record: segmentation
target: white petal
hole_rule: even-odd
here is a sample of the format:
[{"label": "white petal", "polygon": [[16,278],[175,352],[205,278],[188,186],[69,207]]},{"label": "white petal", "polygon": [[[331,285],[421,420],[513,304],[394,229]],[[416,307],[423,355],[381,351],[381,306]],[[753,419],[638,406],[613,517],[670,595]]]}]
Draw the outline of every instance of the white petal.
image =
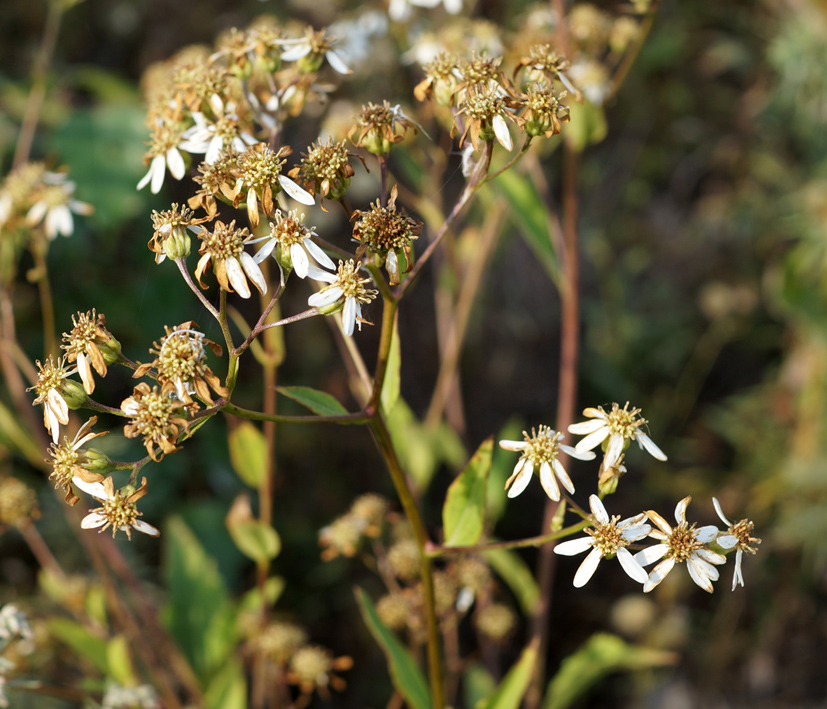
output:
[{"label": "white petal", "polygon": [[715,567],[702,559],[696,553],[691,555],[686,564],[690,567],[694,566],[697,571],[703,575],[714,581],[719,579],[719,572]]},{"label": "white petal", "polygon": [[598,496],[592,494],[589,498],[589,505],[595,520],[602,524],[608,524],[610,520],[609,516],[602,502]]},{"label": "white petal", "polygon": [[650,510],[646,512],[647,517],[666,535],[671,535],[672,531],[671,527],[663,517],[656,512]]},{"label": "white petal", "polygon": [[108,496],[105,487],[102,482],[87,482],[78,476],[73,476],[72,483],[77,487],[86,493],[100,500],[107,500]]},{"label": "white petal", "polygon": [[742,587],[745,585],[742,573],[742,561],[743,553],[740,548],[736,553],[736,557],[733,577],[732,590],[733,592],[739,583]]},{"label": "white petal", "polygon": [[273,251],[277,244],[277,240],[273,238],[268,240],[260,250],[255,254],[254,259],[256,263],[260,263],[266,259]]},{"label": "white petal", "polygon": [[170,172],[175,179],[179,180],[184,177],[186,170],[185,162],[177,147],[173,147],[166,151],[166,161],[169,168]]},{"label": "white petal", "polygon": [[216,116],[222,116],[224,113],[224,105],[223,101],[219,95],[213,93],[209,98],[209,103],[212,110]]},{"label": "white petal", "polygon": [[722,508],[717,498],[713,497],[713,505],[718,515],[721,520],[727,527],[731,527],[732,523],[727,519],[722,510]]},{"label": "white petal", "polygon": [[69,422],[69,412],[67,403],[56,389],[50,389],[47,395],[47,400],[46,405],[54,414],[58,422],[62,425],[67,425]]},{"label": "white petal", "polygon": [[239,257],[244,271],[257,288],[261,294],[266,294],[267,290],[267,284],[260,268],[251,255],[243,251]]},{"label": "white petal", "polygon": [[596,431],[605,426],[605,421],[601,419],[592,420],[570,425],[567,430],[572,434],[581,435],[587,435]]},{"label": "white petal", "polygon": [[446,11],[451,14],[459,14],[462,10],[462,0],[444,0],[443,3]]},{"label": "white petal", "polygon": [[585,409],[582,414],[590,418],[598,418],[607,421],[608,417],[606,413],[597,408],[589,407]]},{"label": "white petal", "polygon": [[567,556],[573,556],[584,552],[594,546],[594,540],[591,536],[586,536],[565,541],[554,546],[553,549],[556,554]]},{"label": "white petal", "polygon": [[594,460],[596,456],[593,451],[584,451],[578,452],[576,449],[564,444],[559,444],[559,449],[561,450],[571,457],[581,460],[586,461]]},{"label": "white petal", "polygon": [[556,501],[560,501],[560,492],[559,487],[552,472],[551,467],[548,462],[543,461],[540,466],[540,471],[539,475],[541,484],[546,493],[551,500]]},{"label": "white petal", "polygon": [[84,390],[89,394],[93,393],[95,386],[94,379],[91,370],[89,360],[86,354],[80,354],[77,359],[78,372],[84,385]]},{"label": "white petal", "polygon": [[686,522],[686,517],[685,515],[687,507],[691,500],[691,496],[687,496],[680,501],[677,505],[675,511],[675,517],[676,521],[680,524]]},{"label": "white petal", "polygon": [[522,467],[519,473],[517,474],[508,490],[507,495],[510,498],[514,498],[524,491],[528,484],[532,476],[533,470],[533,466],[529,463],[525,462]]},{"label": "white petal", "polygon": [[308,257],[306,252],[300,244],[293,243],[290,248],[291,261],[296,275],[303,279],[307,276],[308,270]]},{"label": "white petal", "polygon": [[218,158],[221,152],[223,145],[223,138],[216,134],[209,142],[205,156],[205,162],[208,164],[213,164]]},{"label": "white petal", "polygon": [[627,549],[623,548],[619,548],[617,552],[617,558],[625,572],[634,580],[640,583],[645,583],[648,579],[648,574]]},{"label": "white petal", "polygon": [[529,445],[526,441],[522,441],[500,440],[498,445],[505,450],[515,452],[519,452],[525,450]]},{"label": "white petal", "polygon": [[354,329],[356,320],[355,317],[355,308],[356,300],[350,297],[346,299],[342,315],[343,323],[343,333],[347,336],[352,336]]},{"label": "white petal", "polygon": [[328,50],[325,54],[327,60],[331,67],[339,74],[346,75],[352,73],[348,67],[338,54],[334,51]]},{"label": "white petal", "polygon": [[47,206],[45,202],[39,201],[32,206],[27,214],[26,220],[29,225],[36,225],[42,221],[47,212]]},{"label": "white petal", "polygon": [[310,44],[306,42],[304,42],[284,51],[281,55],[281,59],[285,61],[295,61],[305,56],[310,52],[312,48]]},{"label": "white petal", "polygon": [[730,534],[725,534],[717,537],[716,542],[721,548],[728,550],[734,548],[738,542],[738,538],[734,535]]},{"label": "white petal", "polygon": [[605,439],[609,435],[610,431],[608,427],[601,425],[601,427],[584,438],[579,441],[575,446],[575,450],[579,453],[590,450],[601,444]]},{"label": "white petal", "polygon": [[695,540],[702,544],[707,544],[717,538],[719,531],[714,525],[707,525],[696,530],[695,535]]},{"label": "white petal", "polygon": [[705,548],[695,550],[694,554],[705,561],[711,564],[721,565],[726,563],[726,557],[722,555]]},{"label": "white petal", "polygon": [[632,542],[638,541],[646,537],[651,531],[650,525],[646,524],[640,524],[638,525],[629,525],[623,528],[621,536],[625,541]]},{"label": "white petal", "polygon": [[674,566],[675,562],[673,559],[667,559],[662,562],[652,571],[644,585],[643,590],[644,592],[648,592],[655,588],[668,574]]},{"label": "white petal", "polygon": [[158,155],[153,158],[150,167],[150,171],[152,174],[150,186],[150,191],[154,194],[158,194],[162,187],[164,180],[166,169],[166,161],[164,155]]},{"label": "white petal", "polygon": [[551,462],[555,473],[560,481],[569,493],[573,494],[575,490],[574,486],[569,476],[559,461],[556,459]]},{"label": "white petal", "polygon": [[668,545],[662,544],[661,544],[648,547],[635,554],[634,559],[642,566],[646,566],[664,557],[664,556],[669,550]]},{"label": "white petal", "polygon": [[328,283],[333,283],[337,281],[337,275],[329,272],[318,267],[313,263],[309,261],[308,268],[308,277],[314,280],[321,281]]},{"label": "white petal", "polygon": [[303,240],[303,244],[308,253],[321,265],[329,269],[336,270],[336,266],[324,251],[308,237]]},{"label": "white petal", "polygon": [[73,231],[73,219],[72,214],[67,205],[63,204],[51,208],[47,213],[45,224],[45,231],[50,238],[54,238],[59,234],[65,236],[71,235]]},{"label": "white petal", "polygon": [[657,459],[662,461],[666,461],[667,457],[655,443],[645,434],[638,432],[636,438],[641,448],[645,448],[648,453]]},{"label": "white petal", "polygon": [[621,434],[612,434],[604,457],[603,468],[608,469],[616,464],[623,450],[625,440]]},{"label": "white petal", "polygon": [[576,573],[573,580],[574,587],[579,588],[585,585],[591,578],[598,566],[602,558],[602,554],[599,549],[595,548],[584,560],[581,564]]},{"label": "white petal", "polygon": [[239,295],[244,298],[249,298],[251,294],[247,281],[239,261],[234,257],[227,257],[224,261],[228,279],[230,284]]},{"label": "white petal", "polygon": [[690,558],[687,563],[687,569],[693,581],[700,587],[707,592],[712,593],[714,589],[711,580],[704,574],[702,569],[698,565],[694,564],[692,559]]},{"label": "white petal", "polygon": [[343,295],[342,287],[336,286],[331,287],[331,288],[315,293],[308,298],[308,306],[320,308],[332,304],[341,298]]},{"label": "white petal", "polygon": [[85,516],[81,521],[80,526],[84,529],[90,529],[99,527],[105,524],[107,520],[102,514],[96,511],[93,511]]},{"label": "white petal", "polygon": [[145,534],[156,537],[160,535],[160,531],[153,526],[143,521],[139,520],[135,520],[132,524],[133,528]]},{"label": "white petal", "polygon": [[502,115],[498,114],[492,118],[492,125],[495,135],[500,143],[506,150],[511,151],[513,147],[511,136],[506,122]]}]

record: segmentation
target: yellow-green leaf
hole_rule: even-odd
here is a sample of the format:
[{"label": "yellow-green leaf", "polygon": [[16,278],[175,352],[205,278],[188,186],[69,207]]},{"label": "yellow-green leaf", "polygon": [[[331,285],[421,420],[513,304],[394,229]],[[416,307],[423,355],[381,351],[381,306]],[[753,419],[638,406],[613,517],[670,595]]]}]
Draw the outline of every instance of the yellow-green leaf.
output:
[{"label": "yellow-green leaf", "polygon": [[400,393],[400,379],[401,353],[397,322],[395,319],[393,330],[391,343],[386,371],[381,393],[380,401],[382,410],[386,415],[392,411],[398,400]]},{"label": "yellow-green leaf", "polygon": [[571,119],[562,133],[567,143],[577,152],[582,152],[588,145],[599,143],[606,137],[608,129],[604,109],[587,101],[581,104],[575,101],[571,101],[569,106]]},{"label": "yellow-green leaf", "polygon": [[119,684],[123,686],[130,686],[137,683],[127,641],[124,635],[118,635],[111,639],[107,645],[107,658],[109,670],[108,675],[112,678]]},{"label": "yellow-green leaf", "polygon": [[530,645],[524,649],[519,659],[511,668],[492,696],[476,705],[476,709],[517,709],[529,686],[537,656],[537,650],[535,645]]},{"label": "yellow-green leaf", "polygon": [[443,509],[443,523],[446,546],[466,546],[475,544],[483,533],[488,475],[490,470],[493,450],[493,438],[488,438],[480,446],[464,469],[449,487]]},{"label": "yellow-green leaf", "polygon": [[228,438],[231,463],[237,475],[250,487],[258,488],[267,476],[267,446],[265,438],[259,429],[252,423],[248,421],[241,421],[229,434]]},{"label": "yellow-green leaf", "polygon": [[289,387],[277,387],[278,392],[297,402],[319,415],[324,416],[332,416],[345,415],[349,412],[330,394],[307,387],[301,386],[291,386]]}]

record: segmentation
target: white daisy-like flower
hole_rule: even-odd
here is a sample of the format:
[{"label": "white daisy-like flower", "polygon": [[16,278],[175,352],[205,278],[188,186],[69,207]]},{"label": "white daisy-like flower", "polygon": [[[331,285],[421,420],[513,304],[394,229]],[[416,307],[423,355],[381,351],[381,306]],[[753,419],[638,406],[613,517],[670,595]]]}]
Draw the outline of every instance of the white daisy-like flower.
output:
[{"label": "white daisy-like flower", "polygon": [[560,500],[561,495],[557,479],[570,494],[576,490],[569,476],[558,459],[558,453],[562,451],[572,457],[582,460],[593,460],[596,454],[590,452],[579,452],[575,449],[560,443],[564,435],[542,424],[537,432],[532,428],[531,436],[523,430],[524,441],[501,440],[498,445],[507,451],[520,452],[521,456],[505,486],[509,498],[516,497],[526,488],[535,470],[539,469],[540,481],[547,495],[554,501]]},{"label": "white daisy-like flower", "polygon": [[159,193],[163,184],[167,168],[176,180],[181,180],[184,176],[186,172],[186,167],[184,159],[177,147],[172,146],[163,153],[156,155],[151,159],[149,168],[147,172],[137,185],[137,189],[141,191],[148,183],[150,186],[150,191],[154,194]]},{"label": "white daisy-like flower", "polygon": [[728,530],[719,535],[716,542],[720,547],[727,550],[736,549],[736,555],[732,586],[733,592],[737,585],[745,586],[742,572],[742,561],[744,552],[755,554],[757,550],[749,545],[761,543],[761,539],[755,538],[751,536],[754,526],[753,522],[747,519],[743,519],[737,523],[730,522],[724,514],[718,500],[713,497],[713,505],[719,517],[727,526]]},{"label": "white daisy-like flower", "polygon": [[629,410],[629,402],[621,409],[617,403],[613,403],[611,411],[607,412],[601,407],[585,409],[583,413],[592,420],[570,425],[567,431],[577,435],[586,435],[575,445],[575,450],[582,452],[593,449],[608,439],[608,443],[605,448],[605,455],[601,469],[607,469],[615,465],[629,441],[636,440],[641,448],[645,450],[658,460],[664,461],[668,458],[653,441],[640,429],[648,422],[639,415],[641,409],[633,408]]},{"label": "white daisy-like flower", "polygon": [[646,566],[658,560],[663,559],[652,571],[644,585],[643,592],[648,592],[655,588],[668,574],[677,563],[686,562],[689,575],[695,583],[710,594],[713,590],[712,581],[719,579],[719,573],[714,565],[724,564],[726,560],[724,556],[710,550],[707,545],[718,537],[719,531],[713,524],[696,529],[694,524],[689,525],[686,520],[686,509],[692,497],[688,496],[678,503],[675,510],[676,528],[669,525],[663,517],[651,510],[646,512],[647,517],[658,529],[651,532],[649,536],[663,542],[647,548],[637,553],[634,558],[642,566]]},{"label": "white daisy-like flower", "polygon": [[402,22],[408,20],[411,15],[413,6],[429,9],[433,9],[442,4],[447,12],[451,14],[459,14],[462,10],[462,0],[390,0],[388,8],[388,14],[391,19],[396,22]]},{"label": "white daisy-like flower", "polygon": [[584,586],[592,576],[603,558],[611,559],[616,556],[624,571],[634,580],[640,583],[645,583],[649,577],[647,573],[626,547],[630,544],[646,537],[651,532],[651,526],[645,523],[646,517],[645,513],[620,521],[619,515],[610,518],[601,500],[595,495],[590,495],[589,503],[594,519],[594,526],[584,530],[588,536],[562,542],[554,547],[554,553],[566,556],[572,556],[592,549],[580,566],[574,577],[573,585],[578,588]]},{"label": "white daisy-like flower", "polygon": [[73,214],[88,215],[92,213],[93,207],[87,203],[74,199],[75,183],[71,181],[63,181],[56,184],[46,185],[41,189],[38,200],[29,210],[26,218],[28,225],[35,226],[43,222],[46,235],[50,240],[55,239],[58,235],[69,236],[73,233],[74,227]]},{"label": "white daisy-like flower", "polygon": [[334,274],[325,272],[320,273],[318,279],[326,281],[330,284],[308,298],[308,305],[318,308],[323,314],[328,314],[342,310],[343,333],[347,336],[352,336],[357,323],[361,331],[361,324],[366,321],[362,319],[361,305],[371,302],[377,295],[377,291],[365,288],[365,284],[370,283],[370,278],[360,278],[357,264],[353,259],[345,263],[339,261],[338,272]]},{"label": "white daisy-like flower", "polygon": [[296,61],[300,63],[300,68],[307,73],[318,71],[325,59],[336,72],[343,75],[347,75],[352,73],[344,61],[333,48],[335,43],[332,37],[327,36],[325,30],[315,31],[309,26],[304,37],[300,38],[278,40],[278,43],[288,47],[280,56],[283,61]]},{"label": "white daisy-like flower", "polygon": [[50,355],[44,366],[40,361],[35,361],[39,371],[38,381],[32,388],[36,390],[38,395],[33,402],[33,405],[43,404],[44,410],[44,424],[47,430],[51,434],[54,445],[58,442],[60,425],[68,425],[69,419],[68,413],[69,409],[62,391],[69,381],[68,377],[76,371],[76,369],[67,369],[65,365],[65,357],[59,357],[56,364]]},{"label": "white daisy-like flower", "polygon": [[[308,228],[303,224],[304,214],[298,215],[296,210],[284,213],[277,209],[272,222],[270,222],[271,233],[267,236],[254,239],[247,243],[265,242],[254,258],[256,265],[272,254],[275,258],[287,256],[296,275],[303,279],[307,277],[317,280],[328,281],[330,275],[317,266],[316,263],[331,270],[336,268],[335,264],[319,246],[312,241],[312,237],[317,235],[314,227]],[[274,251],[278,245],[279,251]]]},{"label": "white daisy-like flower", "polygon": [[263,295],[267,292],[267,284],[259,266],[252,256],[244,251],[244,245],[249,239],[249,232],[246,228],[236,229],[234,219],[227,225],[216,219],[212,232],[203,226],[193,227],[201,240],[199,251],[201,256],[196,267],[195,275],[201,287],[205,287],[201,280],[207,266],[211,265],[221,288],[229,292],[234,291],[244,298],[249,298],[251,294],[247,281],[247,277]]},{"label": "white daisy-like flower", "polygon": [[182,135],[183,140],[178,147],[192,154],[205,154],[204,161],[208,164],[213,164],[218,158],[225,145],[231,146],[238,152],[243,152],[246,148],[259,142],[255,137],[240,128],[238,116],[235,112],[235,105],[232,101],[226,104],[217,94],[213,94],[208,101],[215,118],[211,121],[201,112],[192,112],[195,124],[186,130]]},{"label": "white daisy-like flower", "polygon": [[76,475],[72,481],[75,486],[102,502],[102,506],[92,511],[81,520],[81,528],[86,529],[100,528],[100,532],[112,526],[113,538],[118,530],[124,531],[130,540],[132,528],[147,535],[158,537],[160,533],[157,528],[139,519],[141,514],[136,507],[136,501],[146,494],[146,479],[144,477],[140,488],[136,489],[130,486],[115,491],[112,478],[108,477],[102,482],[87,482]]}]

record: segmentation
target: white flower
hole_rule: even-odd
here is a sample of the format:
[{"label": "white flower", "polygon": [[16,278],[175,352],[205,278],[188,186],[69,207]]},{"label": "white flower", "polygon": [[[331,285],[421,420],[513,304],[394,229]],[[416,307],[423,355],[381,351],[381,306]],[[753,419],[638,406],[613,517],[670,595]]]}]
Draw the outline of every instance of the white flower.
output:
[{"label": "white flower", "polygon": [[54,239],[58,235],[69,236],[73,233],[74,223],[72,214],[89,215],[93,210],[92,206],[87,203],[73,199],[75,188],[75,183],[71,181],[64,181],[59,183],[44,186],[41,191],[39,199],[29,210],[26,218],[29,225],[34,226],[43,222],[46,235],[50,239]]},{"label": "white flower", "polygon": [[266,242],[253,258],[257,265],[271,254],[276,257],[274,251],[277,245],[282,254],[289,254],[290,261],[297,276],[303,279],[309,276],[314,279],[329,281],[329,275],[316,266],[313,261],[328,269],[336,269],[335,264],[319,246],[313,242],[311,237],[316,236],[315,227],[308,228],[303,224],[304,214],[298,216],[297,211],[293,211],[283,214],[280,210],[276,210],[274,221],[270,222],[271,230],[270,235],[252,240],[248,243]]},{"label": "white flower", "polygon": [[580,566],[574,577],[573,585],[578,588],[584,586],[592,576],[603,558],[612,558],[616,556],[625,572],[634,580],[644,584],[648,578],[648,574],[625,547],[647,536],[651,530],[650,525],[645,523],[646,515],[642,513],[634,517],[618,522],[620,516],[610,518],[601,500],[595,495],[591,495],[589,499],[590,508],[594,517],[594,526],[584,530],[588,536],[570,540],[554,546],[554,552],[568,557],[592,549]]},{"label": "white flower", "polygon": [[163,153],[154,156],[151,161],[147,172],[137,185],[137,189],[140,190],[148,184],[150,184],[150,191],[154,194],[159,193],[162,187],[167,167],[172,175],[177,180],[181,180],[184,176],[186,172],[186,167],[184,159],[177,147],[173,146],[168,149]]},{"label": "white flower", "polygon": [[346,263],[339,261],[337,275],[321,271],[317,279],[326,281],[330,284],[308,298],[308,305],[315,307],[326,314],[343,310],[342,317],[342,326],[345,336],[353,336],[354,326],[358,324],[360,330],[363,323],[361,305],[371,302],[377,295],[377,291],[366,289],[364,285],[370,282],[370,278],[360,278],[356,261],[351,260]]},{"label": "white flower", "polygon": [[215,117],[214,121],[208,120],[202,112],[192,112],[195,124],[182,134],[183,141],[178,145],[182,149],[193,154],[205,154],[204,161],[209,164],[215,163],[226,143],[238,152],[243,152],[249,146],[259,143],[251,134],[241,130],[235,110],[235,105],[232,101],[225,105],[223,100],[217,94],[213,94],[208,101]]},{"label": "white flower", "polygon": [[207,267],[211,262],[215,274],[221,288],[229,292],[233,290],[246,300],[251,294],[247,281],[248,277],[262,294],[267,293],[267,284],[259,266],[252,256],[243,250],[243,245],[249,236],[248,229],[235,229],[235,219],[228,226],[216,219],[212,232],[202,226],[194,227],[201,230],[199,237],[202,242],[198,252],[202,254],[197,264],[195,275],[202,287],[201,279]]},{"label": "white flower", "polygon": [[608,469],[616,464],[628,441],[637,440],[640,447],[659,460],[666,461],[667,457],[651,439],[640,428],[648,422],[639,416],[640,410],[635,408],[628,410],[628,401],[622,409],[615,402],[608,413],[601,407],[585,409],[583,413],[594,420],[569,425],[568,431],[573,434],[586,436],[577,443],[574,450],[581,452],[590,450],[601,444],[608,438],[608,443],[601,469]]},{"label": "white flower", "polygon": [[316,32],[309,27],[304,37],[300,38],[279,40],[277,43],[290,46],[281,55],[282,61],[296,61],[305,60],[303,69],[310,73],[318,70],[325,58],[331,67],[339,74],[346,75],[352,73],[342,58],[333,50],[334,40],[326,35],[324,30]]},{"label": "white flower", "polygon": [[411,15],[411,6],[415,6],[423,8],[431,9],[443,4],[446,11],[452,14],[458,14],[462,9],[462,0],[390,0],[388,10],[388,14],[391,19],[397,22],[402,22],[408,20]]},{"label": "white flower", "polygon": [[535,469],[539,468],[540,481],[547,495],[554,501],[559,501],[561,496],[557,478],[569,493],[574,493],[574,486],[569,476],[558,459],[558,454],[561,450],[570,456],[582,460],[592,460],[596,456],[592,452],[580,452],[559,442],[563,438],[563,434],[554,431],[547,426],[541,425],[538,432],[533,429],[530,437],[527,432],[523,431],[524,441],[501,440],[499,444],[501,448],[522,454],[505,486],[508,491],[508,497],[513,498],[520,494],[527,486]]},{"label": "white flower", "polygon": [[130,485],[115,492],[112,477],[108,477],[102,482],[87,482],[78,476],[74,476],[72,481],[75,486],[104,503],[102,507],[95,509],[84,517],[81,521],[81,528],[86,529],[100,528],[100,532],[112,526],[114,536],[117,531],[124,531],[130,539],[132,528],[147,535],[158,537],[160,533],[157,528],[139,519],[141,513],[137,511],[135,502],[146,494],[146,478],[143,479],[141,487],[136,490]]},{"label": "white flower", "polygon": [[646,566],[660,559],[664,559],[654,568],[644,586],[644,592],[649,592],[663,580],[677,563],[686,562],[689,575],[695,583],[710,594],[713,590],[712,581],[719,579],[719,573],[715,566],[725,563],[725,557],[708,549],[707,545],[718,537],[719,531],[713,524],[698,529],[686,522],[685,512],[692,497],[688,496],[676,505],[675,518],[678,524],[674,529],[657,513],[650,510],[645,513],[658,529],[651,532],[650,536],[663,542],[645,549],[635,555],[635,559],[642,566]]},{"label": "white flower", "polygon": [[750,520],[746,519],[734,524],[727,519],[723,512],[719,501],[713,497],[713,504],[720,519],[729,527],[727,531],[718,536],[716,541],[719,546],[727,550],[737,548],[732,587],[733,592],[737,585],[745,586],[742,572],[742,560],[744,552],[755,554],[757,550],[749,545],[753,543],[760,544],[762,540],[751,536],[754,525]]},{"label": "white flower", "polygon": [[33,402],[33,405],[44,404],[44,425],[52,437],[53,443],[57,445],[60,425],[67,425],[69,421],[69,408],[62,392],[70,375],[74,373],[76,369],[68,370],[65,365],[65,357],[59,357],[56,364],[50,355],[44,366],[40,361],[36,362],[39,370],[38,381],[32,388],[36,390],[38,395]]}]

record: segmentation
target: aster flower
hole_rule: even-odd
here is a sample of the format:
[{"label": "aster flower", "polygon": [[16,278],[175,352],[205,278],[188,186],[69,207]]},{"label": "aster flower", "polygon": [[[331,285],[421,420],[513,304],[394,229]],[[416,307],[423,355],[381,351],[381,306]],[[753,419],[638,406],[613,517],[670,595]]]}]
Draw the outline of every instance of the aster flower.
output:
[{"label": "aster flower", "polygon": [[62,488],[66,491],[65,500],[69,505],[74,505],[78,499],[73,492],[71,484],[76,476],[86,482],[100,482],[104,477],[100,472],[109,472],[110,462],[107,456],[101,452],[93,449],[82,450],[83,446],[93,439],[107,434],[108,432],[92,433],[92,428],[97,421],[97,417],[93,416],[83,424],[71,441],[64,435],[63,443],[59,445],[52,443],[49,450],[51,457],[52,472],[48,478],[55,480],[55,488]]},{"label": "aster flower", "polygon": [[191,113],[195,124],[183,133],[180,148],[194,154],[205,154],[204,161],[210,164],[216,161],[224,148],[230,146],[238,152],[243,152],[249,146],[260,142],[241,128],[239,117],[235,112],[235,105],[232,101],[225,104],[220,96],[213,94],[208,101],[215,118],[211,120],[206,117],[204,113],[197,111]]},{"label": "aster flower", "polygon": [[501,440],[499,444],[501,448],[514,452],[520,452],[521,456],[505,486],[509,498],[516,497],[526,488],[535,469],[539,468],[540,483],[551,500],[558,501],[561,497],[557,479],[570,494],[576,490],[569,476],[558,459],[559,452],[562,451],[572,457],[582,460],[592,460],[596,456],[592,452],[579,452],[575,449],[560,443],[564,435],[542,424],[537,432],[532,428],[531,436],[523,430],[524,441]]},{"label": "aster flower", "polygon": [[346,75],[352,73],[344,61],[334,50],[335,40],[327,36],[324,30],[314,31],[312,27],[308,27],[304,37],[300,38],[278,40],[279,44],[289,47],[281,54],[282,61],[298,62],[299,69],[304,73],[313,73],[320,69],[325,59],[331,67],[339,74]]},{"label": "aster flower", "polygon": [[79,407],[86,398],[86,394],[81,385],[67,378],[77,370],[70,370],[66,368],[64,356],[57,359],[57,364],[50,355],[44,366],[39,360],[35,362],[39,370],[38,382],[31,389],[35,389],[38,395],[32,405],[44,404],[44,423],[47,430],[52,436],[53,443],[57,443],[59,435],[59,426],[68,424],[69,398],[73,408]]},{"label": "aster flower", "polygon": [[609,517],[604,505],[596,495],[590,495],[589,503],[594,519],[593,527],[584,530],[588,536],[562,542],[554,547],[554,552],[568,557],[592,549],[581,565],[574,577],[573,585],[578,588],[586,584],[592,576],[603,558],[612,558],[616,556],[623,569],[633,580],[644,583],[648,580],[648,574],[626,548],[630,544],[646,537],[651,531],[651,526],[645,523],[646,515],[642,513],[634,517],[621,521],[619,516]]},{"label": "aster flower", "polygon": [[224,290],[230,292],[234,290],[243,298],[249,298],[251,294],[247,281],[248,277],[262,294],[267,293],[267,284],[257,262],[252,256],[244,251],[244,244],[249,240],[250,234],[246,228],[236,229],[234,220],[228,225],[216,219],[212,232],[202,226],[198,235],[201,240],[199,251],[201,255],[196,268],[195,275],[201,287],[206,288],[201,279],[207,267],[211,264],[220,286]]},{"label": "aster flower", "polygon": [[179,145],[182,140],[182,135],[179,129],[168,126],[165,122],[158,120],[152,135],[151,146],[144,159],[148,162],[149,167],[146,173],[137,185],[137,189],[141,191],[148,183],[153,194],[159,193],[163,184],[167,168],[176,180],[181,180],[186,173],[186,164],[184,158],[179,150]]},{"label": "aster flower", "polygon": [[370,278],[360,278],[358,268],[354,260],[350,260],[346,263],[339,261],[338,272],[334,274],[323,272],[319,274],[318,279],[326,281],[330,284],[308,298],[308,305],[318,308],[323,314],[328,314],[342,310],[343,333],[347,336],[352,336],[356,324],[361,330],[361,324],[366,321],[362,319],[361,305],[371,302],[377,295],[377,291],[365,288],[365,284],[370,282]]},{"label": "aster flower", "polygon": [[160,533],[157,528],[139,519],[141,515],[134,504],[147,493],[147,480],[143,477],[141,486],[136,490],[133,486],[129,485],[116,491],[111,477],[107,477],[103,482],[86,482],[77,476],[72,482],[79,488],[102,502],[102,506],[92,511],[81,520],[81,528],[86,529],[100,528],[100,532],[112,527],[113,538],[118,531],[124,531],[130,540],[132,529],[157,538]]},{"label": "aster flower", "polygon": [[74,199],[75,183],[70,181],[62,181],[57,184],[45,184],[39,192],[37,200],[27,213],[26,220],[31,227],[43,223],[46,236],[51,240],[60,235],[69,236],[73,233],[74,227],[73,214],[88,215],[92,213],[93,207],[87,203]]},{"label": "aster flower", "polygon": [[762,540],[751,536],[754,526],[753,522],[747,519],[742,520],[737,523],[730,522],[723,513],[719,500],[713,497],[713,504],[719,517],[728,528],[728,530],[719,535],[716,541],[719,546],[727,550],[736,549],[736,556],[732,587],[733,592],[738,584],[745,586],[741,568],[744,552],[755,554],[757,550],[749,544],[760,544]]},{"label": "aster flower", "polygon": [[345,141],[334,143],[330,137],[325,145],[320,140],[309,147],[307,153],[302,155],[301,165],[293,168],[289,173],[291,177],[301,182],[305,188],[314,194],[319,193],[323,198],[338,199],[345,194],[355,172],[349,161],[349,157],[358,157],[364,161],[360,156],[349,153],[345,145]]},{"label": "aster flower", "polygon": [[587,436],[578,442],[575,448],[578,452],[590,450],[601,444],[608,438],[602,469],[610,468],[615,465],[629,441],[636,440],[641,448],[644,449],[657,459],[664,461],[668,458],[640,428],[648,422],[639,415],[640,409],[634,408],[630,410],[628,401],[622,409],[614,402],[611,411],[607,412],[601,407],[585,409],[583,414],[593,420],[570,425],[567,429],[570,433]]},{"label": "aster flower", "polygon": [[515,101],[504,95],[499,85],[484,86],[480,84],[475,84],[463,91],[452,129],[452,136],[456,133],[460,125],[464,120],[465,126],[459,141],[459,146],[462,147],[469,136],[475,150],[478,149],[480,139],[486,141],[496,139],[505,149],[511,151],[513,147],[513,143],[506,120],[516,121],[516,117],[511,109],[517,105]]},{"label": "aster flower", "polygon": [[658,560],[663,559],[652,571],[643,588],[644,592],[648,592],[655,588],[668,574],[677,563],[686,562],[689,575],[696,584],[709,593],[713,591],[712,581],[719,579],[719,573],[714,565],[724,564],[726,560],[724,556],[710,550],[707,545],[718,537],[719,531],[713,524],[696,529],[694,524],[689,525],[686,520],[686,509],[692,497],[688,496],[676,505],[675,518],[678,524],[673,528],[656,512],[649,510],[645,514],[657,528],[648,535],[663,542],[647,548],[634,555],[635,560],[642,566],[646,566]]},{"label": "aster flower", "polygon": [[92,370],[102,377],[106,376],[109,365],[116,361],[121,351],[121,346],[117,339],[108,331],[104,314],[98,314],[94,310],[72,316],[73,328],[70,333],[62,333],[64,342],[61,346],[67,353],[66,357],[69,362],[75,362],[86,393],[91,395],[96,387]]},{"label": "aster flower", "polygon": [[414,6],[428,9],[432,9],[442,4],[448,13],[455,15],[462,11],[462,0],[389,0],[388,11],[388,15],[394,22],[403,22],[408,20],[411,15],[411,7]]},{"label": "aster flower", "polygon": [[316,262],[325,268],[334,269],[336,265],[319,246],[313,242],[312,237],[317,235],[314,227],[307,228],[303,223],[304,214],[298,215],[296,210],[284,213],[277,209],[273,220],[270,224],[271,230],[269,236],[252,239],[249,243],[266,242],[253,258],[255,263],[260,264],[268,255],[273,255],[282,267],[294,270],[297,276],[303,279],[308,276],[317,280],[328,280],[328,274],[317,267]]},{"label": "aster flower", "polygon": [[[160,392],[157,386],[151,388],[145,383],[140,383],[134,387],[133,394],[122,402],[120,408],[131,420],[124,428],[124,435],[128,438],[144,437],[143,443],[150,457],[157,463],[164,455],[178,450],[176,443],[181,432],[188,429],[189,422],[177,413],[187,405]],[[161,451],[156,451],[155,445],[160,447]]]},{"label": "aster flower", "polygon": [[[384,155],[388,153],[393,145],[402,142],[409,129],[416,131],[420,128],[417,123],[406,115],[399,104],[392,106],[385,100],[382,105],[370,103],[362,107],[357,123],[350,130],[348,136],[355,145],[364,148],[373,154]],[[358,139],[353,137],[359,131]]]}]

